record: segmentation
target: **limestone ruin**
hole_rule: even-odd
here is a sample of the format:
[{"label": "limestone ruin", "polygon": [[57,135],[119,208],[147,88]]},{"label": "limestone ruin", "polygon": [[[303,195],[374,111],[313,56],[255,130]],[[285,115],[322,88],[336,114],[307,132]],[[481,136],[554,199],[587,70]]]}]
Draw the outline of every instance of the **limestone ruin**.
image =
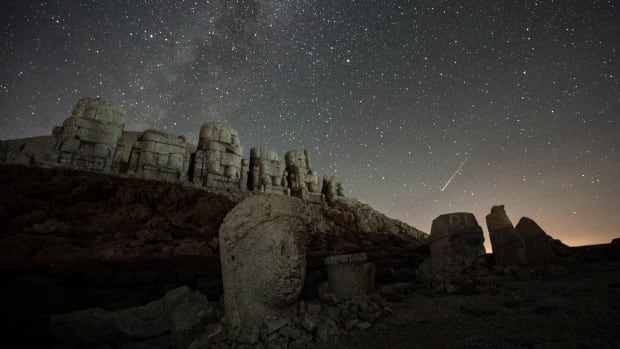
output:
[{"label": "limestone ruin", "polygon": [[260,192],[296,196],[308,202],[319,203],[345,198],[342,183],[332,176],[327,176],[322,180],[310,167],[309,153],[305,150],[293,150],[286,153],[284,163],[275,151],[258,147],[251,149],[249,162],[243,156],[243,149],[237,131],[222,123],[208,122],[201,126],[197,146],[187,141],[185,137],[148,129],[144,132],[126,131],[124,127],[126,113],[119,107],[99,98],[83,98],[78,101],[69,117],[59,126],[54,127],[52,135],[20,139],[0,141],[0,163],[45,167],[61,167],[172,182],[190,183],[213,191]]}]

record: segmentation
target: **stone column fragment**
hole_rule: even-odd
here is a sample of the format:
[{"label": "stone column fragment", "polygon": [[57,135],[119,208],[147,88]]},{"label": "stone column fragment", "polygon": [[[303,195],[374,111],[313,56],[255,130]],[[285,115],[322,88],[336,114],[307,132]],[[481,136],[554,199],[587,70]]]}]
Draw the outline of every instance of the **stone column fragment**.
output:
[{"label": "stone column fragment", "polygon": [[325,265],[327,266],[329,291],[339,297],[346,298],[350,298],[357,295],[367,295],[374,289],[375,279],[375,264],[367,261],[367,255],[364,253],[353,254],[334,256],[329,257],[325,259]]}]

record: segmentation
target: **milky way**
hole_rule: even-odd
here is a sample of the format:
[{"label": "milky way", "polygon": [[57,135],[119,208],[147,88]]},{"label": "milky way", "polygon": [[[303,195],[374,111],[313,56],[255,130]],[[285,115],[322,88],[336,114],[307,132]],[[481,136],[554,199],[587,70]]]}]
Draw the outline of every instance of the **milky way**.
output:
[{"label": "milky way", "polygon": [[[492,204],[504,204],[514,224],[523,215],[534,219],[551,234],[570,244],[605,242],[619,235],[620,217],[616,195],[620,195],[620,91],[618,58],[620,17],[615,1],[210,1],[15,1],[3,2],[0,38],[0,138],[7,139],[49,134],[53,126],[62,123],[79,97],[98,96],[121,105],[128,112],[125,130],[155,129],[188,136],[195,143],[200,125],[207,121],[224,121],[237,130],[247,153],[252,146],[268,146],[280,152],[307,147],[314,169],[321,174],[335,173],[343,181],[348,195],[360,199],[391,216],[428,232],[432,219],[442,213],[461,211],[474,212],[482,226]],[[444,191],[440,190],[463,160],[468,159]]]}]

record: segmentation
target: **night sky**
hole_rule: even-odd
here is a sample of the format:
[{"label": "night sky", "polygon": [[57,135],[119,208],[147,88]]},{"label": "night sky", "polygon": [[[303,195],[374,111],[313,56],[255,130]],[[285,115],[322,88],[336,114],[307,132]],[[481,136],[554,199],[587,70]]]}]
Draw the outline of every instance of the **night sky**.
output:
[{"label": "night sky", "polygon": [[246,155],[253,146],[268,146],[280,152],[304,147],[309,151],[313,169],[320,174],[335,173],[343,181],[348,196],[359,198],[384,213],[428,232],[433,218],[443,213],[463,211],[473,212],[486,232],[485,216],[493,204],[504,204],[514,225],[522,215],[535,219],[549,234],[571,245],[607,242],[620,235],[620,75],[618,51],[620,47],[620,12],[616,1],[195,1],[2,1],[0,45],[0,140],[50,134],[54,125],[60,125],[80,97],[99,96],[127,110],[126,130],[156,129],[186,136],[195,144],[200,125],[207,121],[226,122],[238,131]]}]

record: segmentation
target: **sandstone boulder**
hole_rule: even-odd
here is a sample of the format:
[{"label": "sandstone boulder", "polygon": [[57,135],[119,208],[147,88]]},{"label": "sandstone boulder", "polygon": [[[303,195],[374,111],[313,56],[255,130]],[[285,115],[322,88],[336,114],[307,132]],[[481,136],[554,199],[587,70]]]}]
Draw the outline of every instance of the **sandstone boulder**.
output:
[{"label": "sandstone boulder", "polygon": [[243,324],[251,326],[259,323],[267,316],[283,317],[295,311],[298,298],[302,290],[306,271],[306,251],[310,219],[305,204],[297,198],[273,194],[251,195],[233,208],[225,218],[219,232],[220,250],[226,318],[230,325],[239,326]]}]

